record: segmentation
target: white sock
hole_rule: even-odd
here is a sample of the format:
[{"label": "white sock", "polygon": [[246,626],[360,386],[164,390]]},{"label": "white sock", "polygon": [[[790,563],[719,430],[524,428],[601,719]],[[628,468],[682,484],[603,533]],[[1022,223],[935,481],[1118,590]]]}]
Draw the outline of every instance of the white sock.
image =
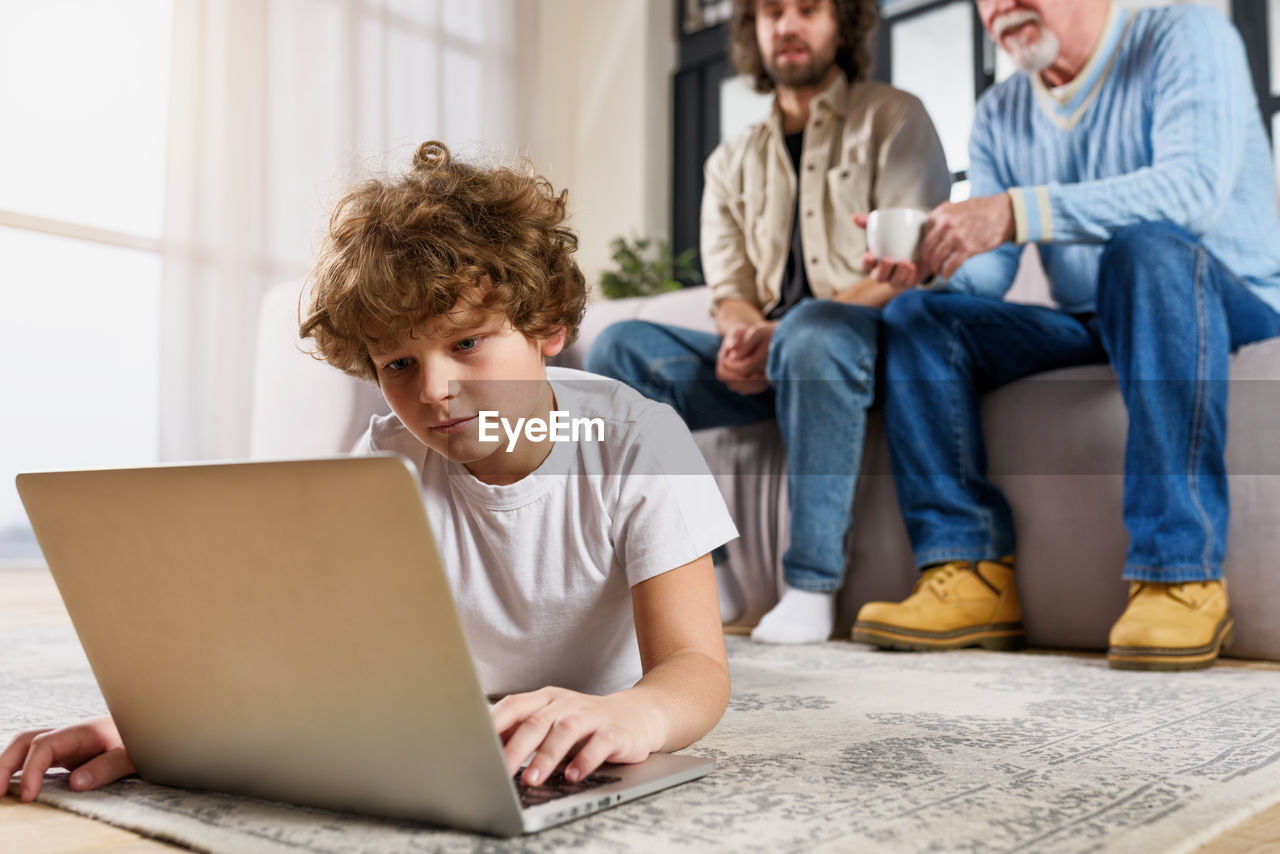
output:
[{"label": "white sock", "polygon": [[743,615],[745,607],[741,590],[728,565],[724,560],[715,565],[715,573],[718,592],[719,606],[722,623],[726,625],[733,623],[740,619]]},{"label": "white sock", "polygon": [[834,592],[813,592],[787,587],[777,605],[764,616],[751,634],[752,640],[760,643],[793,644],[821,642],[829,638],[834,627],[836,598]]}]

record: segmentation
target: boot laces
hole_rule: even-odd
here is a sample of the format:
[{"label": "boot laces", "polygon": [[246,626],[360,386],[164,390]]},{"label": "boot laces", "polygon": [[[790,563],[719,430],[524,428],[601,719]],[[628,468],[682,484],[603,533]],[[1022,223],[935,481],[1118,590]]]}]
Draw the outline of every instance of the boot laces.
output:
[{"label": "boot laces", "polygon": [[1163,583],[1155,582],[1138,582],[1133,592],[1134,599],[1149,587],[1163,588],[1164,594],[1189,607],[1198,607],[1201,603],[1202,595],[1206,589],[1205,583],[1197,582]]},{"label": "boot laces", "polygon": [[1168,592],[1170,596],[1190,607],[1198,607],[1202,602],[1206,587],[1203,583],[1188,582],[1170,585]]},{"label": "boot laces", "polygon": [[940,599],[946,599],[953,582],[962,571],[976,572],[976,562],[956,562],[952,561],[926,570],[924,582]]}]

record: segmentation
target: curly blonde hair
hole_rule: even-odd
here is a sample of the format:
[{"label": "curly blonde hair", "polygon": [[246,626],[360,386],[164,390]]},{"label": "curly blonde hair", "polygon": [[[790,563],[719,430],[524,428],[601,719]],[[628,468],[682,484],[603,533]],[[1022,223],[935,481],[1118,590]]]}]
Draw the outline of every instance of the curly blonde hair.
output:
[{"label": "curly blonde hair", "polygon": [[310,303],[300,324],[300,337],[312,339],[317,357],[356,377],[378,382],[368,348],[392,344],[429,320],[446,314],[459,304],[504,312],[513,328],[533,339],[549,338],[564,328],[568,344],[574,340],[586,303],[586,281],[572,257],[578,246],[575,234],[565,226],[567,192],[556,193],[549,182],[529,169],[472,166],[454,158],[444,143],[430,140],[417,148],[410,170],[398,179],[370,179],[348,190],[330,217],[328,234],[309,278]]},{"label": "curly blonde hair", "polygon": [[[835,61],[850,82],[869,79],[872,60],[871,40],[878,22],[877,0],[830,0],[834,7],[839,38]],[[776,84],[769,75],[762,58],[756,33],[757,0],[734,0],[731,27],[731,56],[738,72],[752,78],[757,93],[768,94],[774,90]]]}]

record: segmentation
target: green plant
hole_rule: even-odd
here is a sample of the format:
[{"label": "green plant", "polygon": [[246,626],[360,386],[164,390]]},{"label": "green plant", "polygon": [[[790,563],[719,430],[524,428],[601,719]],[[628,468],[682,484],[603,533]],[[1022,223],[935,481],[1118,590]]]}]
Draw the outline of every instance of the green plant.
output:
[{"label": "green plant", "polygon": [[662,239],[638,238],[630,241],[622,236],[611,241],[612,258],[617,268],[603,273],[601,277],[601,288],[604,295],[609,298],[649,295],[678,289],[686,284],[702,284],[701,275],[695,263],[696,250],[691,248],[674,257],[668,243]]}]

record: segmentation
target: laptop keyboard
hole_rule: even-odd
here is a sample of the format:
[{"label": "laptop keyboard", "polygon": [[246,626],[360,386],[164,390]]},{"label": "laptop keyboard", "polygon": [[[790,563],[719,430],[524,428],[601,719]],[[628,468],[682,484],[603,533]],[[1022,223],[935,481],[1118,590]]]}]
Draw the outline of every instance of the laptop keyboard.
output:
[{"label": "laptop keyboard", "polygon": [[522,807],[526,808],[543,804],[556,799],[590,790],[599,786],[620,781],[620,777],[597,774],[592,774],[577,782],[569,782],[561,770],[552,773],[546,781],[536,786],[530,786],[522,782],[518,773],[515,777],[515,783]]}]

